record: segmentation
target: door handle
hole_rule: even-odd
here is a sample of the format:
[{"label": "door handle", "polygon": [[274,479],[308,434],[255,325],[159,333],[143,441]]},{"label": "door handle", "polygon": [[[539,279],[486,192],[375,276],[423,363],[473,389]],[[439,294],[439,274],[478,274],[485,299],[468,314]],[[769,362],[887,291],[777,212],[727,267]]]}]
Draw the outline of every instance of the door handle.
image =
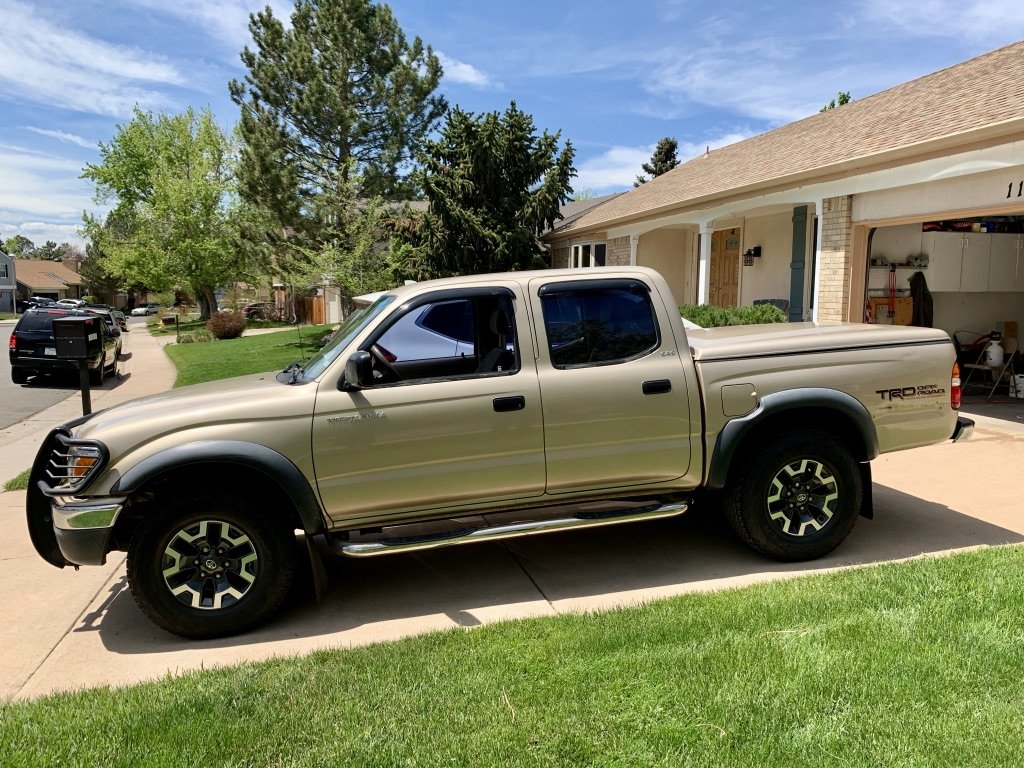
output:
[{"label": "door handle", "polygon": [[493,399],[493,407],[495,412],[513,412],[525,409],[526,401],[525,396],[509,396],[507,397],[501,397]]},{"label": "door handle", "polygon": [[668,393],[672,390],[671,381],[667,379],[662,379],[660,380],[654,380],[644,381],[642,385],[642,390],[645,395]]}]

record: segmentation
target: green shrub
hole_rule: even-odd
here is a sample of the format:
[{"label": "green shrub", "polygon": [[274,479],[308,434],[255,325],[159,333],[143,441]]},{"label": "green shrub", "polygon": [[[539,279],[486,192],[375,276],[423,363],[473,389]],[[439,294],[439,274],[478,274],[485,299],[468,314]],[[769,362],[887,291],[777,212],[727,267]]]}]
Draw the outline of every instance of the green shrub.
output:
[{"label": "green shrub", "polygon": [[781,309],[769,304],[764,304],[753,306],[723,308],[709,305],[693,305],[685,304],[679,306],[680,314],[686,319],[704,328],[709,328],[725,326],[777,323],[783,323],[787,321],[787,316]]},{"label": "green shrub", "polygon": [[240,337],[246,326],[247,321],[244,314],[232,312],[214,312],[207,322],[207,330],[217,339],[232,339]]}]

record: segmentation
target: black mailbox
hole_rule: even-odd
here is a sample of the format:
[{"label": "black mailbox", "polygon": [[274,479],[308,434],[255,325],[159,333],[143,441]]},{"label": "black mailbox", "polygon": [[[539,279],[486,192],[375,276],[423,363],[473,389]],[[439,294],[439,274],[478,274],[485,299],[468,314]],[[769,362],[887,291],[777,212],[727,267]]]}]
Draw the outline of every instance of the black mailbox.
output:
[{"label": "black mailbox", "polygon": [[75,316],[77,317],[57,318],[53,320],[54,343],[57,357],[65,359],[86,359],[101,354],[103,347],[103,320],[98,316]]}]

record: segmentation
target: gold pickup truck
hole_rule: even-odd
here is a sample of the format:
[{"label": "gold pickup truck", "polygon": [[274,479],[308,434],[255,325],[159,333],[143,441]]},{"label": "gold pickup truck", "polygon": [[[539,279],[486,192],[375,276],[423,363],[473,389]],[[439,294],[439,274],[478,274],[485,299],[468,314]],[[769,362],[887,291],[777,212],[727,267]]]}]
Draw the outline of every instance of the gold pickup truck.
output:
[{"label": "gold pickup truck", "polygon": [[639,267],[472,276],[414,284],[387,293],[349,318],[317,355],[283,371],[194,386],[127,403],[62,426],[51,432],[34,462],[27,505],[29,531],[40,555],[55,566],[102,564],[110,550],[125,550],[131,593],[145,613],[161,627],[187,637],[215,637],[243,631],[270,617],[288,593],[296,566],[295,531],[304,532],[310,558],[332,553],[360,557],[681,515],[701,492],[712,492],[739,537],[767,557],[790,561],[820,557],[843,542],[860,514],[870,516],[870,461],[881,453],[966,437],[973,424],[958,416],[960,386],[953,345],[944,331],[886,326],[793,324],[687,330],[666,283],[657,273]]}]

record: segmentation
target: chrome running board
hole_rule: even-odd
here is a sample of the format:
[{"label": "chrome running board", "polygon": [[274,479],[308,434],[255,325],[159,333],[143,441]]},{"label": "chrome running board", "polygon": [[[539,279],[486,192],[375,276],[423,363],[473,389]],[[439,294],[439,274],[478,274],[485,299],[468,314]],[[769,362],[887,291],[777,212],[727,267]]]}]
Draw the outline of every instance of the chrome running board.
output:
[{"label": "chrome running board", "polygon": [[335,553],[353,557],[368,557],[417,550],[431,549],[473,543],[506,539],[586,527],[599,527],[624,523],[667,518],[681,515],[689,509],[689,500],[666,504],[658,504],[592,513],[585,513],[568,517],[519,522],[495,526],[465,527],[433,533],[414,536],[386,538],[371,542],[359,543],[347,543],[329,540],[328,544]]}]

